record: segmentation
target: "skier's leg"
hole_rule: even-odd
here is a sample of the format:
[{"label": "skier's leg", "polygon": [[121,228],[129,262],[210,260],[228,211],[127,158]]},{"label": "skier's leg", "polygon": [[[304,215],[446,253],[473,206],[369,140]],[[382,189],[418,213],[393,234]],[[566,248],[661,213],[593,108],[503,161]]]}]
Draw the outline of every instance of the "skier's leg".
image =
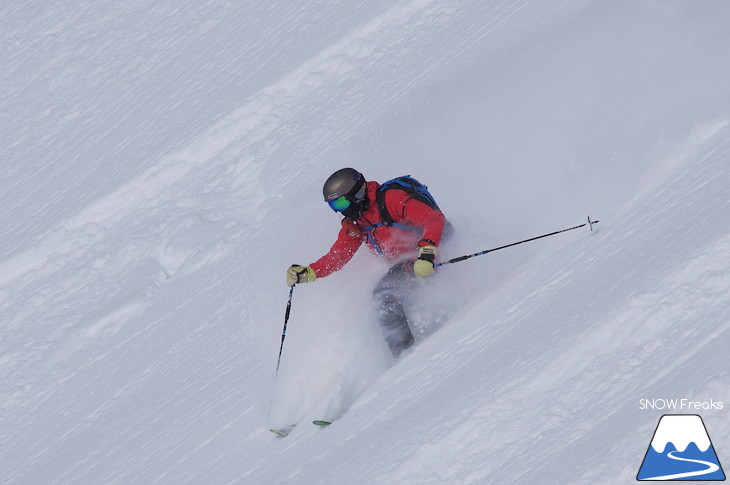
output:
[{"label": "skier's leg", "polygon": [[393,294],[384,294],[380,300],[377,307],[379,315],[379,322],[385,338],[392,353],[396,357],[404,350],[411,346],[414,341],[403,307],[399,300]]},{"label": "skier's leg", "polygon": [[403,306],[403,300],[412,289],[413,285],[413,276],[408,265],[401,263],[392,267],[380,281],[373,292],[373,297],[375,301],[380,325],[386,340],[393,355],[397,356],[413,344],[414,340]]}]

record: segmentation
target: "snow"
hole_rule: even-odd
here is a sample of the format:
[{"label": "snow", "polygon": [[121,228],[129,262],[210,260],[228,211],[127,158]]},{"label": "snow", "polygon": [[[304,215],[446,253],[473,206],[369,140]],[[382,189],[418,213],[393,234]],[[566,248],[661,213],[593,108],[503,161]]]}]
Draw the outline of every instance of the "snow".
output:
[{"label": "snow", "polygon": [[[155,2],[8,2],[1,7],[0,178],[0,477],[12,484],[111,483],[416,483],[624,483],[633,481],[662,411],[641,409],[640,399],[677,398],[725,404],[701,413],[721,463],[730,449],[730,225],[730,92],[727,88],[730,14],[724,2],[464,0],[245,2],[164,0]],[[458,232],[442,257],[472,253],[597,219],[596,231],[577,230],[443,267],[414,309],[417,346],[393,366],[375,323],[369,291],[388,267],[362,250],[342,272],[295,289],[280,371],[275,373],[287,294],[283,273],[290,263],[311,263],[331,246],[340,222],[321,201],[321,184],[331,171],[353,165],[374,181],[409,173],[427,184]],[[275,437],[267,428],[302,422],[285,440]],[[341,418],[323,430],[307,423],[317,418]]]}]

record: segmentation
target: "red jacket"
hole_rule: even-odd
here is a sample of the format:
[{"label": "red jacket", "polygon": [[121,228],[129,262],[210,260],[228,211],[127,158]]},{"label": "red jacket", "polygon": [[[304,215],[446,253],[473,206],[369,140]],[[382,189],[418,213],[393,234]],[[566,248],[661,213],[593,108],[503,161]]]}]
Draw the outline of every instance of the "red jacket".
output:
[{"label": "red jacket", "polygon": [[398,189],[390,189],[385,192],[385,202],[388,213],[399,227],[382,225],[379,209],[376,202],[376,193],[381,184],[367,181],[367,205],[361,216],[354,222],[348,219],[343,220],[342,228],[329,252],[311,265],[318,277],[325,277],[342,268],[353,256],[363,241],[373,253],[380,255],[390,261],[416,259],[418,247],[428,245],[439,246],[446,218],[440,211],[412,198],[410,194]]}]

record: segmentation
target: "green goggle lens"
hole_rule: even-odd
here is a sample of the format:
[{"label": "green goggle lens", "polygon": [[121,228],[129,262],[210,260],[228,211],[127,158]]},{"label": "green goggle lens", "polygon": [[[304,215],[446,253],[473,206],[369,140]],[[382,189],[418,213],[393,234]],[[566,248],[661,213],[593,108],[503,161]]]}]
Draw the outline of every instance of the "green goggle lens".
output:
[{"label": "green goggle lens", "polygon": [[341,196],[333,200],[328,201],[329,206],[334,210],[340,212],[344,211],[351,205],[351,201],[345,196]]}]

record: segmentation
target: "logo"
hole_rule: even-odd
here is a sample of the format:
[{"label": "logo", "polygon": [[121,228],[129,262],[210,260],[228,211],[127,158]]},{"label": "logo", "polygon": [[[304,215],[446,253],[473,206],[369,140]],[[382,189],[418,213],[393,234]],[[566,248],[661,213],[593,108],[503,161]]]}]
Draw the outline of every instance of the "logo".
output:
[{"label": "logo", "polygon": [[702,418],[698,415],[672,415],[668,414],[661,417],[648,448],[636,479],[642,481],[650,480],[655,481],[681,480],[698,481],[724,481],[726,477],[711,442]]},{"label": "logo", "polygon": [[641,399],[639,403],[641,410],[656,410],[679,411],[684,411],[719,410],[724,409],[724,403],[712,400],[708,401],[692,401],[686,398],[678,399],[677,398],[669,399]]}]

